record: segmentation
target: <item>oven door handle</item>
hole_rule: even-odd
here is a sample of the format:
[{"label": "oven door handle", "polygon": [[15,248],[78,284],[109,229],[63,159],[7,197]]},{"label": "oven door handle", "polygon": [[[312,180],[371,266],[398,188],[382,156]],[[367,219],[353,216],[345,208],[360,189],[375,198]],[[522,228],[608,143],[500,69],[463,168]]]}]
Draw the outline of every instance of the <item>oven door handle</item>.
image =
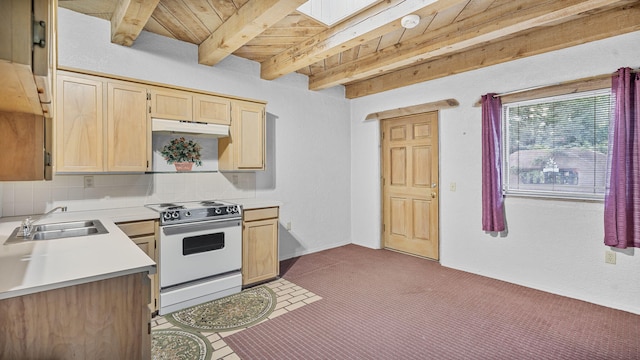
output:
[{"label": "oven door handle", "polygon": [[241,220],[225,220],[221,221],[219,220],[217,221],[208,221],[188,223],[161,226],[161,229],[165,235],[174,235],[192,233],[203,231],[214,230],[222,228],[226,228],[230,227],[241,226]]}]

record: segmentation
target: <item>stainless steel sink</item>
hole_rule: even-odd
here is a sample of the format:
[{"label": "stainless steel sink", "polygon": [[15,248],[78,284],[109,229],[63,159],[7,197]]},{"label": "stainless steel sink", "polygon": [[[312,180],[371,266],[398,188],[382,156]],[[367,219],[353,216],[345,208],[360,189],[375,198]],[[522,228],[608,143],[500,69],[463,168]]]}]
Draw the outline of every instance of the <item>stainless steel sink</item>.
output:
[{"label": "stainless steel sink", "polygon": [[19,243],[27,241],[48,240],[94,235],[107,234],[108,232],[102,223],[98,220],[89,220],[87,221],[80,221],[34,225],[33,229],[30,235],[26,237],[22,236],[20,227],[16,228],[5,243],[6,244]]},{"label": "stainless steel sink", "polygon": [[73,222],[57,223],[38,225],[34,225],[33,230],[35,232],[43,231],[60,230],[74,229],[90,227],[95,227],[96,222],[100,222],[97,220],[91,220],[87,221],[81,221]]}]

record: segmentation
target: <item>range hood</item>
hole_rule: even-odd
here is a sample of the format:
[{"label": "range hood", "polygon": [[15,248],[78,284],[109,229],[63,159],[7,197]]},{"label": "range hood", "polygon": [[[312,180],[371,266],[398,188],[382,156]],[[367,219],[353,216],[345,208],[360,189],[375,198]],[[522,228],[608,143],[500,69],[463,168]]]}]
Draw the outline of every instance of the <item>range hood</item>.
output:
[{"label": "range hood", "polygon": [[205,123],[172,120],[156,118],[152,118],[152,132],[156,133],[160,132],[169,133],[178,133],[199,134],[214,137],[229,137],[229,126],[225,125]]}]

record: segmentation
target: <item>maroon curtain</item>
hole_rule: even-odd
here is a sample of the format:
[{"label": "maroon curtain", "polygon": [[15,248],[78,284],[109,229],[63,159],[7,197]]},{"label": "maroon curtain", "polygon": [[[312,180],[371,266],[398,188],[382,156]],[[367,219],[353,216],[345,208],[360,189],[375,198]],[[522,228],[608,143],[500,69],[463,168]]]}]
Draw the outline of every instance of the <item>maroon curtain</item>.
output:
[{"label": "maroon curtain", "polygon": [[482,95],[482,228],[484,231],[495,232],[504,231],[505,227],[502,189],[502,179],[501,146],[502,142],[501,133],[501,115],[502,107],[500,98],[492,94]]},{"label": "maroon curtain", "polygon": [[614,107],[610,125],[609,149],[608,180],[604,206],[604,244],[619,248],[634,247],[640,247],[640,131],[639,127],[640,115],[640,74],[634,74],[630,68],[621,68],[612,78],[612,92]]}]

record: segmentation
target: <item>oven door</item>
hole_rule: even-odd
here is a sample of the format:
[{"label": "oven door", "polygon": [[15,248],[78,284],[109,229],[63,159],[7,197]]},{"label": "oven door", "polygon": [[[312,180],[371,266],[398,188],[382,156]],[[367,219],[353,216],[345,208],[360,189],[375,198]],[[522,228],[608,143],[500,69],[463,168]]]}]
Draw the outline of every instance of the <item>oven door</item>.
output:
[{"label": "oven door", "polygon": [[183,224],[165,225],[160,228],[159,251],[159,273],[160,287],[165,288],[241,269],[242,254],[241,239],[241,220],[222,220],[206,221]]}]

